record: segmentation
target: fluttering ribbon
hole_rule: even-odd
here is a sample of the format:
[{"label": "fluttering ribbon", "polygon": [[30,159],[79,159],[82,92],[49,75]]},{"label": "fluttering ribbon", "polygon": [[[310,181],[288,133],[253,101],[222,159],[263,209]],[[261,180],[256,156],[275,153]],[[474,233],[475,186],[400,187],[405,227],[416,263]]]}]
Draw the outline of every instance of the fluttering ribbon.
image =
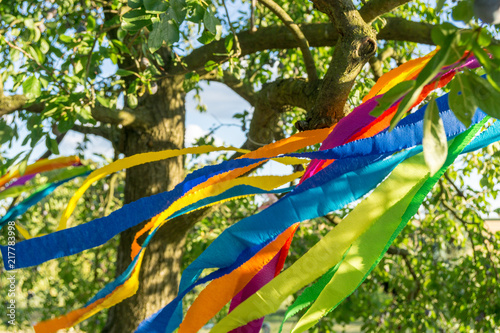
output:
[{"label": "fluttering ribbon", "polygon": [[[365,249],[362,253],[358,251],[360,244],[355,242],[371,228],[375,228],[365,244],[377,243],[380,237],[388,234],[388,238],[382,238],[382,250],[394,231],[387,233],[393,225],[398,226],[412,199],[429,178],[429,170],[425,164],[422,153],[411,158],[397,166],[388,178],[377,187],[372,194],[360,203],[355,208],[347,217],[290,267],[240,305],[212,328],[211,333],[222,333],[238,327],[242,324],[276,311],[280,305],[287,297],[318,278],[340,262],[345,252],[349,251],[332,279],[339,276],[345,277],[343,284],[337,283],[333,290],[324,290],[312,306],[316,311],[311,310],[308,314],[307,321],[313,321],[322,317],[331,307],[325,306],[333,301],[335,305],[349,295],[360,283],[360,279],[352,280],[352,273],[364,268],[364,255],[374,252]],[[481,127],[481,123],[476,125],[455,140],[450,148],[447,165],[440,169],[442,173],[454,160]],[[423,200],[427,192],[432,188],[432,184],[425,187],[423,195],[419,195],[418,200]],[[301,327],[296,327],[293,332],[301,332],[309,326],[305,325]],[[434,183],[440,177],[433,177]],[[320,307],[321,311],[317,311],[316,307]],[[379,257],[380,251],[375,257]],[[372,267],[369,262],[368,268]]]},{"label": "fluttering ribbon", "polygon": [[[27,176],[42,172],[61,168],[66,167],[77,164],[81,161],[78,156],[70,156],[68,157],[61,157],[53,159],[43,159],[36,162],[32,164],[27,166],[25,170],[23,175]],[[19,177],[22,177],[18,166],[7,173],[0,178],[0,187],[2,187],[10,181]]]},{"label": "fluttering ribbon", "polygon": [[51,194],[56,188],[65,183],[69,181],[78,177],[85,176],[89,174],[88,170],[84,169],[85,170],[77,170],[80,172],[67,178],[51,183],[42,186],[35,192],[26,199],[11,208],[7,212],[0,220],[0,229],[7,224],[7,222],[15,220],[19,216],[23,214],[31,207],[36,204],[47,196]]},{"label": "fluttering ribbon", "polygon": [[[179,327],[179,333],[196,332],[231,300],[230,313],[213,328],[213,332],[258,332],[264,315],[273,311],[290,294],[319,278],[318,282],[304,292],[286,314],[285,319],[309,307],[292,332],[302,332],[316,323],[319,318],[333,309],[363,281],[413,214],[439,177],[460,153],[478,149],[500,139],[500,124],[493,123],[469,143],[487,119],[479,109],[472,119],[472,125],[468,130],[457,120],[449,109],[447,95],[438,98],[437,103],[450,145],[448,159],[438,173],[431,177],[422,157],[423,118],[425,107],[407,116],[389,133],[386,129],[399,104],[397,102],[377,118],[370,115],[381,95],[400,82],[414,79],[431,59],[431,55],[411,61],[384,75],[365,98],[364,103],[332,128],[300,133],[252,152],[232,148],[206,146],[136,155],[115,162],[91,173],[71,199],[61,219],[58,232],[16,243],[16,265],[7,269],[28,267],[56,258],[73,254],[103,244],[115,235],[146,220],[151,219],[136,235],[136,239],[147,232],[146,240],[140,246],[135,240],[131,250],[132,262],[124,272],[95,295],[83,308],[35,325],[36,333],[48,333],[74,325],[134,294],[138,288],[138,276],[145,249],[159,228],[173,218],[191,211],[236,198],[261,193],[289,193],[263,211],[242,220],[224,231],[183,273],[177,297],[165,307],[139,325],[137,332],[171,332]],[[247,153],[240,158],[194,171],[172,190],[135,201],[105,217],[67,229],[67,221],[81,196],[94,182],[112,173],[141,164],[191,153],[198,153],[229,150]],[[373,192],[365,199],[334,229],[288,269],[280,274],[293,234],[301,221],[324,215],[360,198],[375,188]],[[266,161],[278,158],[284,163],[302,163],[305,158],[313,159],[297,188],[277,189],[282,185],[298,177],[298,173],[287,176],[240,177]],[[466,61],[445,68],[420,94],[417,105],[432,91],[445,86],[461,67],[477,68],[477,61],[470,56]],[[182,315],[182,299],[192,288],[210,282],[188,310],[184,319]],[[25,169],[28,175],[43,169],[52,163],[42,161]],[[301,153],[292,152],[323,141],[321,151]],[[19,176],[15,169],[0,179],[0,187]],[[217,269],[203,277],[203,271],[210,268]],[[7,247],[0,247],[5,259]],[[13,212],[6,219],[15,218]]]}]

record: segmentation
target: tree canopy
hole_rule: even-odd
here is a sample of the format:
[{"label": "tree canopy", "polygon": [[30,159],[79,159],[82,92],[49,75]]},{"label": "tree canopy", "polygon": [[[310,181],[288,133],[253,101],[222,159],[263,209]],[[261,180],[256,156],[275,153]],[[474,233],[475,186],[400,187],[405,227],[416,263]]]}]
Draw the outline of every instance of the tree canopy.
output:
[{"label": "tree canopy", "polygon": [[[484,13],[484,1],[332,0],[294,1],[272,0],[231,1],[163,0],[87,0],[5,1],[0,2],[0,73],[0,149],[2,174],[18,163],[21,172],[36,157],[36,145],[43,142],[48,150],[44,157],[59,154],[59,143],[73,131],[103,137],[112,143],[116,157],[185,147],[186,94],[193,91],[198,101],[197,113],[206,111],[202,102],[203,82],[221,82],[252,106],[251,112],[234,114],[247,138],[242,148],[252,150],[300,131],[328,127],[336,123],[356,107],[376,81],[388,70],[438,47],[430,63],[415,81],[398,84],[383,96],[375,115],[402,98],[391,128],[408,113],[423,88],[445,67],[473,52],[483,69],[461,71],[445,90],[450,92],[450,105],[457,118],[468,127],[477,106],[493,118],[500,117],[500,51],[496,21],[498,9]],[[483,226],[498,192],[499,144],[465,158],[445,174],[417,214],[367,281],[342,305],[319,323],[317,330],[329,332],[335,323],[345,324],[360,321],[368,331],[426,330],[491,331],[498,326],[500,309],[498,283],[500,240]],[[182,216],[165,225],[149,246],[141,272],[138,294],[79,325],[83,331],[132,332],[142,320],[167,304],[177,293],[180,271],[207,247],[213,237],[230,224],[258,209],[254,200],[246,199]],[[23,327],[82,305],[99,289],[130,264],[129,250],[138,226],[122,233],[120,239],[84,254],[46,264],[24,275],[20,283],[23,298],[20,323]],[[108,214],[112,209],[146,196],[169,190],[182,180],[190,165],[180,157],[139,166],[112,176],[95,185],[71,223],[78,224]],[[35,234],[53,231],[56,219],[75,185],[71,183],[18,221]],[[350,208],[308,222],[301,228],[291,249],[290,263],[300,256],[348,212]],[[423,152],[432,171],[440,168],[446,157],[447,146],[439,117],[428,112]],[[23,150],[12,152],[12,142],[21,141]],[[51,175],[34,178],[34,184],[43,184]],[[209,134],[198,143],[213,142]],[[21,197],[4,203],[6,208]],[[425,100],[434,104],[435,94]]]}]

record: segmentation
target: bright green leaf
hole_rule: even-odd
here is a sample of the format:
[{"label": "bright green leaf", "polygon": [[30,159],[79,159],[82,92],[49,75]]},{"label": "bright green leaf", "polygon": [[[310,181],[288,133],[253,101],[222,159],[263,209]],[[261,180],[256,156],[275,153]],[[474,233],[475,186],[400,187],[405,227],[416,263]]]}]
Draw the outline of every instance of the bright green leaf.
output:
[{"label": "bright green leaf", "polygon": [[96,22],[95,18],[91,15],[89,15],[87,19],[87,28],[89,31],[93,31],[94,30],[96,26]]},{"label": "bright green leaf", "polygon": [[153,24],[153,29],[149,35],[148,44],[149,52],[153,53],[161,47],[164,40],[169,44],[173,44],[179,40],[179,31],[176,25],[170,20],[168,20],[168,16],[163,13],[160,17],[160,21],[155,21]]},{"label": "bright green leaf", "polygon": [[448,96],[449,104],[451,109],[454,113],[457,118],[468,128],[471,124],[471,119],[475,112],[477,105],[474,100],[472,91],[470,86],[469,81],[463,74],[458,74],[450,84],[450,91]]},{"label": "bright green leaf", "polygon": [[147,13],[142,9],[135,9],[128,12],[122,16],[122,23],[121,28],[127,31],[131,31],[133,32],[138,31],[143,28],[151,24],[152,15]]},{"label": "bright green leaf", "polygon": [[50,49],[50,45],[47,41],[46,39],[42,38],[40,40],[40,49],[43,54],[47,54],[47,53]]},{"label": "bright green leaf", "polygon": [[217,26],[220,26],[221,24],[218,18],[208,9],[205,12],[203,20],[204,22],[205,28],[212,33],[212,34],[217,35]]},{"label": "bright green leaf", "polygon": [[121,69],[121,68],[116,71],[116,75],[123,77],[124,77],[136,74],[135,72],[129,70]]},{"label": "bright green leaf", "polygon": [[31,76],[25,80],[22,85],[24,94],[28,100],[32,100],[40,96],[41,94],[41,84],[39,80],[34,76]]},{"label": "bright green leaf", "polygon": [[128,0],[128,6],[133,9],[135,9],[139,8],[143,5],[143,1],[141,0]]},{"label": "bright green leaf", "polygon": [[423,150],[424,158],[431,172],[433,176],[443,165],[446,160],[448,151],[447,138],[442,119],[440,118],[437,104],[434,97],[433,97],[427,106],[425,111],[423,129],[424,133],[423,142]]},{"label": "bright green leaf", "polygon": [[107,108],[110,108],[110,100],[106,98],[99,95],[96,95],[96,98],[101,105]]},{"label": "bright green leaf", "polygon": [[170,3],[170,7],[168,11],[169,17],[170,17],[176,21],[179,26],[184,20],[186,16],[186,4],[185,0],[171,0]]},{"label": "bright green leaf", "polygon": [[414,88],[415,84],[415,80],[410,80],[408,81],[404,81],[399,83],[388,91],[377,101],[378,103],[377,107],[369,114],[376,117],[378,117],[389,108],[399,99],[412,89]]},{"label": "bright green leaf", "polygon": [[446,1],[444,0],[437,0],[436,7],[435,6],[435,11],[436,13],[440,13]]},{"label": "bright green leaf", "polygon": [[225,39],[224,42],[226,50],[228,53],[232,51],[234,41],[234,37],[233,34],[229,34]]},{"label": "bright green leaf", "polygon": [[495,89],[486,79],[482,78],[476,74],[468,71],[464,72],[464,73],[469,81],[472,89],[473,94],[473,98],[478,107],[487,114],[495,118],[500,119],[500,92]]},{"label": "bright green leaf", "polygon": [[168,6],[167,2],[163,0],[143,0],[144,6],[147,12],[154,14],[159,14],[163,13],[167,10]]},{"label": "bright green leaf", "polygon": [[24,20],[24,24],[26,27],[27,28],[31,30],[34,30],[35,28],[33,19],[29,18]]}]

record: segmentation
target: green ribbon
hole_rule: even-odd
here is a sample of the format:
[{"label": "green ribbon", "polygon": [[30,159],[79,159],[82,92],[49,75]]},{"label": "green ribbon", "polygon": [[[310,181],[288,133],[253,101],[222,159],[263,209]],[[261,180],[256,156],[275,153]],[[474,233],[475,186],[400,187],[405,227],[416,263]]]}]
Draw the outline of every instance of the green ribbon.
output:
[{"label": "green ribbon", "polygon": [[365,199],[337,226],[290,267],[249,298],[220,321],[210,332],[225,333],[246,323],[278,310],[280,305],[287,297],[320,277],[341,261],[344,254],[349,249],[348,253],[331,280],[324,288],[311,307],[297,324],[292,332],[301,332],[312,326],[324,315],[333,309],[357,288],[376,265],[392,242],[416,211],[428,192],[446,169],[456,158],[486,121],[485,119],[453,140],[449,150],[449,154],[444,166],[433,177],[429,177],[429,171],[421,154],[415,156],[397,166],[389,177],[376,188],[370,196]]}]

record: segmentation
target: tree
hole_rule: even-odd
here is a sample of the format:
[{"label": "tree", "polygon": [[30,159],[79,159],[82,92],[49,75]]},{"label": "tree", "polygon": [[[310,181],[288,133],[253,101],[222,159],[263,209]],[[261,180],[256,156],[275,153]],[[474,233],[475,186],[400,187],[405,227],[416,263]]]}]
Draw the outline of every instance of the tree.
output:
[{"label": "tree", "polygon": [[[215,81],[224,83],[254,107],[243,148],[253,149],[295,131],[325,127],[336,123],[356,105],[372,83],[394,62],[401,63],[420,52],[418,44],[432,45],[438,43],[445,49],[464,51],[468,48],[448,36],[475,37],[479,46],[488,46],[479,28],[466,35],[448,25],[431,34],[434,27],[447,20],[450,10],[440,15],[424,1],[392,0],[375,0],[355,2],[348,0],[280,1],[264,0],[240,4],[251,12],[230,13],[224,1],[144,0],[100,0],[64,1],[53,0],[42,2],[3,1],[0,5],[2,21],[1,53],[2,69],[0,115],[13,115],[0,123],[3,131],[2,144],[18,136],[18,124],[22,123],[30,131],[24,139],[28,150],[16,158],[27,161],[34,146],[43,139],[49,150],[57,155],[59,142],[69,130],[98,135],[111,141],[116,152],[129,156],[143,152],[182,148],[184,144],[186,93],[193,89],[200,90],[200,81]],[[136,295],[111,309],[105,332],[128,332],[174,297],[177,291],[182,256],[188,232],[208,211],[202,210],[174,220],[162,228],[149,247],[142,268],[140,289]],[[170,189],[184,177],[184,159],[180,157],[127,169],[124,203]],[[117,256],[117,274],[130,263],[129,248],[139,226],[122,233]],[[453,7],[454,18],[469,23],[472,3],[466,0]],[[117,66],[116,74],[108,77],[103,76],[103,65],[110,61]],[[4,163],[4,170],[16,160]],[[497,78],[491,73],[493,87]],[[458,110],[464,121],[468,118]]]}]

